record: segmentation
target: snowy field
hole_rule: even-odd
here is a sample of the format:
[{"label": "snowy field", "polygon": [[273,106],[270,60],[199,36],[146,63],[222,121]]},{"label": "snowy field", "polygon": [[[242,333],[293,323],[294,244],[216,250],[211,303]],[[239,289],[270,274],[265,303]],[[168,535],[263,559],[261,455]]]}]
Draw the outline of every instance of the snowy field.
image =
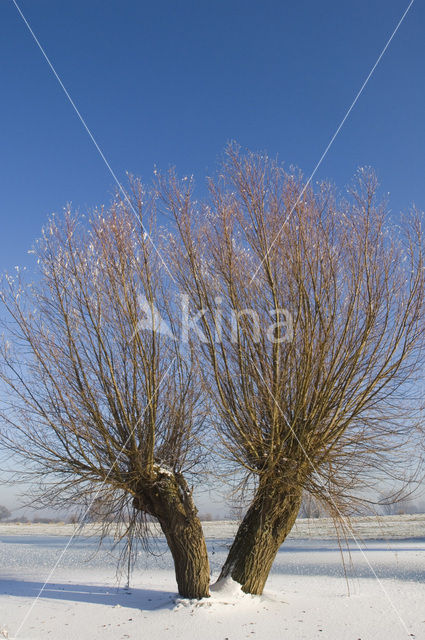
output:
[{"label": "snowy field", "polygon": [[[181,600],[177,597],[171,557],[160,535],[152,543],[153,556],[140,553],[129,590],[125,588],[125,577],[119,583],[115,570],[116,558],[107,547],[96,554],[97,542],[94,527],[87,527],[83,535],[74,540],[63,556],[49,583],[39,599],[35,598],[74,530],[73,525],[32,525],[0,524],[0,638],[71,640],[129,639],[154,640],[239,640],[247,638],[268,639],[396,640],[406,638],[425,639],[425,516],[398,516],[381,518],[365,518],[355,521],[355,530],[362,552],[353,540],[350,544],[351,554],[344,553],[346,576],[341,561],[341,556],[331,523],[326,520],[298,521],[293,533],[280,550],[262,597],[241,594],[234,584],[225,584],[220,591],[213,590],[211,598],[199,602]],[[226,555],[236,524],[227,522],[205,523],[213,582]],[[15,635],[26,615],[26,622]]]}]

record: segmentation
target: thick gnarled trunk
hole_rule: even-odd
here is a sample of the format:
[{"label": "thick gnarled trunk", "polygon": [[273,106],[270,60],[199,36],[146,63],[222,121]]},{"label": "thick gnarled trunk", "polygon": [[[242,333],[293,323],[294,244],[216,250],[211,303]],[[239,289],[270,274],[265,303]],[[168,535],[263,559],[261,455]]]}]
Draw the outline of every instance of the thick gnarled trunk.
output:
[{"label": "thick gnarled trunk", "polygon": [[200,519],[196,515],[183,522],[179,517],[164,521],[160,520],[161,527],[165,535],[174,560],[175,570],[179,594],[184,597],[196,599],[209,596],[209,585],[210,575],[207,551]]},{"label": "thick gnarled trunk", "polygon": [[261,482],[252,503],[240,525],[218,580],[230,576],[241,585],[243,592],[254,594],[262,594],[268,576],[274,560],[281,545],[292,528],[298,514],[301,503],[302,489],[296,486],[289,488]]},{"label": "thick gnarled trunk", "polygon": [[134,499],[134,506],[156,517],[166,537],[174,562],[179,594],[184,597],[198,599],[209,596],[209,588],[210,574],[207,550],[201,523],[198,517],[189,487],[181,474],[159,471],[154,481],[143,486]]}]

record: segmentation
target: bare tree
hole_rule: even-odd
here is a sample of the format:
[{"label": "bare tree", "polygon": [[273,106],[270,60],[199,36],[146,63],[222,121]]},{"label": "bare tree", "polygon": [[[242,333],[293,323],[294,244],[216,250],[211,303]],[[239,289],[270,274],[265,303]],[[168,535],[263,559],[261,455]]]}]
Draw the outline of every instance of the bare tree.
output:
[{"label": "bare tree", "polygon": [[301,504],[299,512],[299,517],[304,518],[312,519],[313,518],[319,518],[325,515],[321,506],[314,497],[310,494],[306,494],[303,498]]},{"label": "bare tree", "polygon": [[379,502],[383,515],[400,515],[414,513],[417,511],[414,501],[413,496],[408,493],[401,491],[395,492],[386,492],[381,495]]},{"label": "bare tree", "polygon": [[11,514],[11,513],[8,508],[0,504],[0,521],[6,520],[6,519],[10,518]]},{"label": "bare tree", "polygon": [[415,382],[422,363],[424,328],[424,272],[421,218],[415,211],[399,225],[392,224],[384,204],[377,201],[377,182],[372,170],[361,169],[346,199],[337,196],[329,185],[305,186],[301,175],[295,171],[286,172],[269,158],[253,154],[242,155],[231,145],[217,179],[210,181],[210,200],[205,204],[194,199],[192,181],[179,181],[173,172],[159,180],[158,188],[167,214],[174,217],[178,234],[169,238],[180,288],[188,295],[196,322],[204,385],[215,405],[216,432],[223,457],[256,482],[253,496],[220,576],[230,575],[249,593],[261,593],[276,553],[294,524],[304,491],[327,505],[331,515],[340,519],[378,478],[403,474],[411,459],[420,434],[419,393]]},{"label": "bare tree", "polygon": [[[2,443],[26,461],[29,478],[38,477],[37,496],[41,504],[94,506],[107,530],[120,524],[121,537],[130,541],[146,534],[146,517],[157,518],[174,557],[179,593],[192,598],[208,595],[209,571],[205,542],[189,483],[197,480],[204,450],[218,456],[239,481],[242,494],[252,496],[220,576],[236,579],[248,593],[261,593],[276,554],[294,524],[304,494],[326,506],[335,519],[358,508],[367,491],[386,476],[402,480],[422,433],[417,381],[423,358],[424,273],[421,218],[415,211],[396,227],[376,197],[377,181],[371,170],[362,170],[347,200],[338,197],[330,186],[306,187],[299,172],[286,172],[269,159],[230,147],[218,179],[210,182],[210,200],[204,203],[194,200],[192,180],[179,181],[173,173],[159,181],[157,196],[176,223],[176,235],[154,234],[165,242],[183,298],[179,308],[169,291],[178,293],[149,237],[119,197],[109,211],[97,211],[86,222],[68,211],[62,221],[50,220],[35,250],[40,270],[39,279],[27,286],[20,274],[5,279],[1,298],[9,318],[2,350],[1,378],[8,394],[2,394]],[[133,181],[132,204],[153,233],[156,229],[156,200]],[[205,426],[207,417],[215,432],[213,452]]]},{"label": "bare tree", "polygon": [[[198,442],[204,423],[205,407],[200,405],[200,394],[190,343],[183,354],[174,335],[178,329],[167,291],[170,281],[155,247],[127,203],[117,198],[111,209],[94,212],[88,220],[67,211],[62,220],[51,219],[34,249],[40,273],[29,286],[20,273],[5,278],[2,294],[3,312],[8,318],[2,350],[1,378],[7,393],[3,393],[1,443],[24,461],[32,484],[38,478],[37,497],[40,504],[67,506],[100,504],[99,516],[108,528],[127,521],[121,537],[145,535],[145,514],[157,518],[173,555],[180,595],[197,598],[209,595],[209,567],[205,541],[188,482],[196,480],[201,458]],[[132,185],[132,204],[152,234],[156,231],[155,203],[136,180]],[[168,335],[155,326],[160,314],[167,321]]]}]

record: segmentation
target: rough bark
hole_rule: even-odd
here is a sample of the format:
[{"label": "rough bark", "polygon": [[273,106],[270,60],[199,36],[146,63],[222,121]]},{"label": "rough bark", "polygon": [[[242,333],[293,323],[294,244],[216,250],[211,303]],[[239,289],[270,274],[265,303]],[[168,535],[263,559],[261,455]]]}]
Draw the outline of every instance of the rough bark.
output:
[{"label": "rough bark", "polygon": [[197,515],[197,511],[193,501],[190,489],[182,475],[169,472],[158,472],[154,481],[148,483],[144,483],[134,500],[135,507],[156,517],[165,535],[174,560],[175,571],[179,594],[184,597],[198,599],[209,596],[209,588],[210,574],[207,550],[201,523]]},{"label": "rough bark", "polygon": [[260,484],[252,503],[240,525],[218,580],[230,576],[241,585],[243,591],[247,593],[256,594],[262,593],[273,562],[280,547],[290,531],[295,521],[301,505],[302,488],[278,486],[264,482]]}]

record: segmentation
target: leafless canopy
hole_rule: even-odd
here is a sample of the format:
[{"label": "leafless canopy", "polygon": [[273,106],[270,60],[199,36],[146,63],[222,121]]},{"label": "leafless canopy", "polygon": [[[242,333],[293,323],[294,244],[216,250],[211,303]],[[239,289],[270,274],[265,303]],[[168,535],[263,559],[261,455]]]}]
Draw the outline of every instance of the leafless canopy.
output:
[{"label": "leafless canopy", "polygon": [[376,177],[370,169],[360,169],[346,197],[340,197],[328,183],[306,188],[299,171],[285,171],[270,158],[254,154],[241,154],[236,146],[230,146],[218,177],[210,182],[210,198],[207,204],[195,201],[191,182],[179,181],[173,173],[161,179],[159,187],[165,207],[176,220],[179,238],[169,237],[181,289],[190,296],[193,311],[207,310],[198,323],[203,333],[199,343],[204,379],[219,416],[216,429],[226,455],[249,474],[278,483],[299,485],[328,504],[333,511],[360,494],[375,479],[404,472],[420,436],[420,388],[417,384],[422,364],[424,328],[424,280],[422,217],[415,211],[404,217],[400,226],[392,223],[384,202],[378,202]]},{"label": "leafless canopy", "polygon": [[[160,332],[142,329],[141,321],[155,324],[158,312],[167,321],[170,333],[177,332],[178,317],[172,311],[167,290],[170,284],[157,252],[127,203],[117,199],[110,210],[94,212],[88,220],[69,211],[58,221],[53,216],[34,248],[39,268],[38,280],[27,285],[20,273],[3,281],[2,298],[9,318],[2,347],[1,374],[5,389],[2,413],[2,438],[7,447],[27,460],[26,470],[30,475],[37,474],[43,485],[39,498],[50,504],[87,504],[90,497],[97,494],[114,518],[132,511],[132,501],[141,483],[150,481],[158,469],[179,473],[190,473],[199,461],[198,435],[204,419],[199,402],[199,385],[193,384],[196,373],[189,347],[182,357],[179,342]],[[132,186],[132,203],[152,234],[155,230],[155,202],[135,180]]]}]

